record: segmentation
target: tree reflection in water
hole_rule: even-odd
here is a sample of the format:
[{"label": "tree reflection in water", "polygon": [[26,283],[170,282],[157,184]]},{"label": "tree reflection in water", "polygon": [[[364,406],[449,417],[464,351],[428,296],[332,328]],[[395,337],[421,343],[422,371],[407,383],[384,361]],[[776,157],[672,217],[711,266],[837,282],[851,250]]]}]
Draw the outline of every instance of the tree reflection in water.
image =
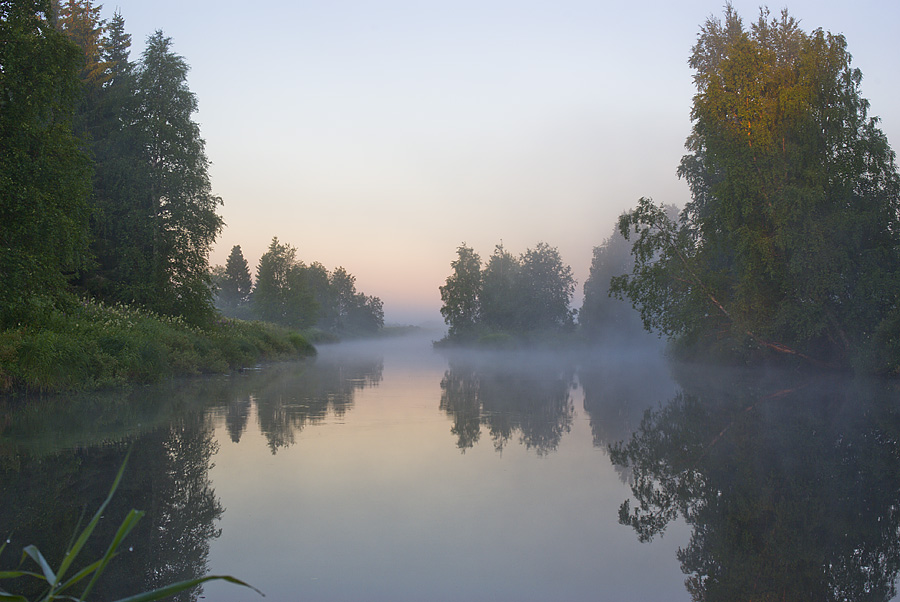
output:
[{"label": "tree reflection in water", "polygon": [[465,358],[452,358],[441,382],[440,408],[454,420],[450,432],[457,437],[457,446],[463,451],[474,446],[480,438],[482,426],[486,426],[497,451],[501,451],[517,432],[521,443],[541,456],[557,448],[562,436],[570,431],[574,413],[570,392],[574,384],[574,369],[571,364],[551,361],[547,358],[540,360],[500,354],[495,357],[488,354]]},{"label": "tree reflection in water", "polygon": [[713,380],[699,375],[682,375],[684,390],[659,409],[648,413],[629,441],[610,446],[612,462],[633,471],[631,483],[634,502],[626,501],[620,509],[620,521],[633,527],[644,542],[663,532],[670,521],[681,515],[694,530],[689,544],[677,553],[694,600],[890,600],[896,593],[894,583],[900,569],[900,408],[896,407],[897,390],[883,383],[864,383],[827,379],[814,384],[734,373],[731,377]]},{"label": "tree reflection in water", "polygon": [[[322,420],[329,411],[339,417],[352,407],[354,392],[382,381],[382,359],[333,357],[308,370],[309,362],[288,363],[229,377],[174,381],[155,387],[133,389],[129,393],[114,392],[72,401],[62,398],[4,413],[0,441],[0,534],[12,539],[0,561],[0,567],[15,567],[22,547],[34,543],[55,567],[61,561],[69,536],[77,531],[85,510],[89,515],[102,503],[129,448],[133,449],[125,475],[103,519],[80,557],[85,563],[101,557],[125,514],[134,507],[147,513],[125,542],[124,551],[109,566],[94,592],[96,599],[115,599],[178,581],[203,577],[207,572],[210,540],[221,534],[216,523],[224,511],[209,481],[210,460],[217,450],[214,434],[218,408],[223,415],[230,438],[237,442],[249,424],[251,404],[255,404],[260,428],[273,451],[290,444],[302,426]],[[195,602],[203,590],[199,586],[172,599]],[[28,590],[28,582],[21,580],[16,584],[28,598],[40,595],[40,589]]]},{"label": "tree reflection in water", "polygon": [[[5,458],[0,468],[0,527],[11,530],[12,542],[1,560],[3,566],[15,566],[15,555],[25,545],[36,544],[54,567],[61,561],[70,534],[75,533],[86,512],[88,516],[102,503],[129,447],[133,450],[123,481],[94,534],[79,558],[84,564],[101,557],[124,516],[132,507],[148,512],[128,537],[121,553],[111,563],[95,589],[95,599],[113,599],[159,587],[177,581],[201,577],[206,574],[210,540],[221,533],[215,524],[223,512],[208,477],[211,459],[216,450],[211,421],[201,412],[190,412],[166,426],[154,429],[132,440],[62,451],[43,456],[24,454]],[[183,602],[197,600],[202,590],[198,587],[172,598]],[[28,591],[29,583],[21,579],[15,584],[25,596],[37,596],[41,590]]]},{"label": "tree reflection in water", "polygon": [[318,359],[314,362],[292,363],[269,366],[263,371],[250,371],[242,377],[229,380],[221,395],[219,405],[224,405],[225,424],[231,440],[238,443],[248,426],[251,407],[255,405],[260,430],[264,435],[273,454],[295,443],[295,436],[307,425],[321,422],[328,414],[329,410],[340,419],[353,405],[354,394],[359,390],[377,385],[382,381],[383,359],[378,357],[350,355]]}]

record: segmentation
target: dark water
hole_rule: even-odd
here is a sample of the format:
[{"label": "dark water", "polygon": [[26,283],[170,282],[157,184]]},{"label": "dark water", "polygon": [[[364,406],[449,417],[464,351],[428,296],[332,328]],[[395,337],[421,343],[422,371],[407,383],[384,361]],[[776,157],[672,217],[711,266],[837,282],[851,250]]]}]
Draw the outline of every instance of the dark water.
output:
[{"label": "dark water", "polygon": [[[86,508],[88,517],[102,501],[128,449],[132,450],[126,476],[84,560],[99,558],[128,508],[148,511],[109,569],[96,598],[100,601],[208,573],[233,574],[259,587],[270,600],[691,600],[891,600],[900,563],[900,398],[891,384],[747,371],[707,371],[666,364],[659,355],[618,350],[586,356],[510,353],[468,355],[433,352],[426,338],[324,346],[315,360],[92,397],[36,402],[25,409],[8,406],[0,413],[0,534],[11,535],[0,569],[15,566],[22,547],[33,542],[56,564]],[[245,588],[215,582],[180,598],[224,601],[263,599]]]}]

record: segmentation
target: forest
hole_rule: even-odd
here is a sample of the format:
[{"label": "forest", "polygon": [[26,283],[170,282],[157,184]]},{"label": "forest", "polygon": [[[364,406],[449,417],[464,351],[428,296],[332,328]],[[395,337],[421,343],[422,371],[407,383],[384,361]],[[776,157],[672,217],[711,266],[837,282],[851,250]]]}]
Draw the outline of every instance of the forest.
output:
[{"label": "forest", "polygon": [[[819,29],[806,33],[786,10],[773,17],[766,9],[748,28],[729,4],[722,19],[710,18],[702,27],[689,61],[697,88],[691,112],[692,128],[677,174],[688,183],[692,198],[682,210],[643,198],[619,219],[618,230],[595,250],[579,321],[583,334],[595,340],[634,322],[629,310],[606,296],[632,304],[646,329],[668,338],[675,354],[682,358],[740,364],[785,363],[834,370],[896,375],[900,372],[900,184],[894,152],[860,92],[862,72],[852,65],[845,38]],[[516,331],[523,323],[497,321],[493,295],[503,255],[500,247],[482,272],[478,256],[463,244],[441,293],[451,338],[463,336],[478,327]],[[572,284],[563,277],[554,283],[555,301],[541,301],[542,320],[528,323],[564,327],[572,318],[562,312]],[[534,299],[520,295],[514,313],[523,312]]]},{"label": "forest", "polygon": [[256,271],[256,282],[252,281],[249,266],[239,245],[233,246],[225,266],[213,266],[212,271],[212,285],[216,306],[223,315],[243,319],[258,319],[288,327],[307,331],[312,328],[327,334],[338,336],[361,336],[375,334],[384,327],[383,303],[379,298],[357,291],[354,276],[341,266],[331,271],[317,261],[307,265],[297,258],[297,249],[290,245],[280,243],[276,236],[260,259]]},{"label": "forest", "polygon": [[149,36],[139,60],[130,59],[131,36],[119,11],[108,22],[100,17],[101,6],[85,0],[0,2],[0,108],[0,275],[0,391],[47,391],[154,380],[166,375],[224,371],[268,358],[315,353],[300,331],[318,328],[332,336],[372,334],[384,326],[381,300],[356,291],[355,278],[342,267],[330,272],[316,262],[307,266],[296,258],[296,250],[275,240],[260,262],[253,287],[239,247],[226,268],[210,268],[209,251],[225,225],[217,210],[224,201],[212,191],[204,139],[193,117],[199,102],[187,84],[188,64],[161,30]]},{"label": "forest", "polygon": [[[612,342],[640,336],[638,327],[667,339],[678,356],[743,364],[785,361],[822,368],[895,375],[900,371],[900,222],[900,185],[894,153],[860,91],[862,72],[852,64],[844,37],[818,30],[806,33],[786,11],[773,17],[766,10],[748,27],[729,5],[722,18],[705,22],[690,58],[696,89],[690,116],[692,127],[677,174],[688,183],[692,198],[681,210],[644,198],[622,216],[612,234],[595,249],[580,311],[571,306],[577,283],[555,247],[543,242],[516,256],[499,243],[486,261],[463,242],[440,294],[448,342],[505,345],[518,340]],[[300,260],[298,249],[274,238],[256,267],[255,282],[239,245],[233,248],[226,266],[209,266],[209,253],[224,224],[217,210],[224,201],[213,192],[204,140],[193,117],[199,102],[187,84],[188,64],[161,30],[149,36],[138,60],[130,57],[131,38],[118,11],[107,23],[87,0],[2,2],[0,133],[5,151],[0,159],[0,384],[3,390],[65,388],[76,383],[67,374],[80,371],[93,384],[154,378],[166,364],[182,364],[187,373],[234,367],[257,356],[312,349],[294,330],[334,337],[376,334],[384,325],[383,301],[358,290],[348,270]],[[132,324],[125,315],[149,320],[158,331],[153,337],[132,326],[105,331],[102,324]],[[261,346],[263,328],[281,328],[279,351]],[[223,346],[200,341],[231,336],[237,330],[252,339]],[[172,350],[193,348],[177,361]]]}]

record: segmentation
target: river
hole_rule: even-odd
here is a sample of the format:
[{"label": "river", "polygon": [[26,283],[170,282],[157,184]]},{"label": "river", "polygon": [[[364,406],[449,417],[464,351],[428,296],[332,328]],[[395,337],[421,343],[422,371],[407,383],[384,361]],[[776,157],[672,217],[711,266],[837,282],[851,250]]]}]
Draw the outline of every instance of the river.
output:
[{"label": "river", "polygon": [[[4,406],[0,423],[0,532],[10,536],[0,569],[16,565],[21,548],[34,542],[54,564],[85,511],[87,518],[99,506],[127,452],[131,453],[125,477],[83,560],[99,558],[128,508],[147,512],[105,574],[96,599],[103,600],[206,574],[231,574],[259,588],[271,600],[346,601],[613,600],[768,599],[892,599],[900,561],[900,415],[893,384],[757,371],[710,371],[667,363],[660,353],[618,348],[589,354],[501,352],[466,353],[433,351],[427,336],[322,346],[316,359],[265,366],[227,376],[197,378],[99,395],[37,400]],[[180,596],[181,600],[243,601],[263,598],[235,584],[211,582]]]}]

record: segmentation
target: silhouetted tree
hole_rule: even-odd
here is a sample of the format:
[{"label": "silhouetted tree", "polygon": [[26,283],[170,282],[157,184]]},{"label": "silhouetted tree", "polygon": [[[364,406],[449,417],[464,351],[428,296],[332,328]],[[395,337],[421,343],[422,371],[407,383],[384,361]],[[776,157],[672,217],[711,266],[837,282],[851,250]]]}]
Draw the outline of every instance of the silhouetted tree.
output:
[{"label": "silhouetted tree", "polygon": [[148,304],[163,313],[182,315],[197,322],[212,314],[212,299],[209,283],[208,253],[224,224],[216,211],[222,200],[212,194],[208,171],[209,163],[197,123],[191,119],[197,108],[196,96],[187,87],[188,66],[184,58],[171,51],[171,40],[158,30],[148,38],[137,74],[136,119],[133,125],[140,132],[143,143],[143,159],[148,167],[152,238],[148,241],[152,266],[150,280],[154,290]]},{"label": "silhouetted tree", "polygon": [[447,278],[445,285],[439,287],[442,301],[441,313],[449,327],[449,333],[451,337],[466,336],[473,334],[480,320],[480,298],[482,282],[481,267],[481,260],[476,252],[464,243],[457,248],[457,259],[450,263],[454,273]]},{"label": "silhouetted tree", "polygon": [[520,269],[517,289],[518,303],[518,325],[521,330],[545,331],[571,328],[574,324],[574,311],[569,306],[575,287],[575,281],[570,267],[564,264],[557,249],[543,242],[539,242],[533,249],[527,249],[520,259]]},{"label": "silhouetted tree", "polygon": [[240,245],[235,245],[232,249],[226,263],[219,286],[219,300],[225,307],[234,308],[247,304],[252,290],[252,282],[248,264],[242,253]]},{"label": "silhouetted tree", "polygon": [[[639,314],[628,301],[614,297],[610,290],[611,279],[631,272],[634,265],[634,259],[631,253],[631,244],[622,234],[616,226],[609,237],[600,246],[594,247],[589,276],[584,284],[584,296],[583,303],[578,315],[579,328],[588,340],[602,342],[632,342],[636,339],[643,338],[643,327]],[[678,210],[674,205],[664,207],[665,212],[672,220],[677,218]]]},{"label": "silhouetted tree", "polygon": [[517,312],[520,301],[518,286],[521,276],[522,267],[520,261],[505,249],[502,244],[497,245],[482,273],[482,287],[480,296],[481,306],[481,321],[489,329],[502,332],[514,331],[517,327]]},{"label": "silhouetted tree", "polygon": [[276,236],[271,242],[268,250],[259,260],[256,282],[252,295],[253,310],[261,319],[296,328],[306,328],[312,326],[316,321],[318,306],[306,279],[305,266],[296,259],[296,248],[289,245],[280,244]]}]

